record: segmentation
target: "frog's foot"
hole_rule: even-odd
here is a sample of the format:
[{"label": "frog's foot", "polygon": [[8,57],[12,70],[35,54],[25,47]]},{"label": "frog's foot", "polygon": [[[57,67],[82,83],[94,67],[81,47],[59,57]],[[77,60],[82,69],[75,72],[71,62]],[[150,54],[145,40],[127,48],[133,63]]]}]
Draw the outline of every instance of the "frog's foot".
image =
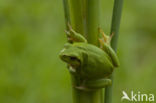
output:
[{"label": "frog's foot", "polygon": [[102,38],[100,40],[100,45],[106,44],[110,45],[111,40],[114,34],[113,32],[110,36],[109,36],[105,34],[101,28],[99,28],[99,33],[103,34],[102,35]]},{"label": "frog's foot", "polygon": [[102,38],[103,42],[107,43],[107,42],[109,38],[110,37],[106,35],[100,27],[99,29],[99,33],[103,34],[102,35]]},{"label": "frog's foot", "polygon": [[89,89],[98,89],[103,88],[107,86],[112,84],[111,79],[98,79],[100,80],[95,80],[87,81],[85,82],[85,86]]},{"label": "frog's foot", "polygon": [[104,41],[101,39],[99,39],[100,48],[103,49]]},{"label": "frog's foot", "polygon": [[66,36],[67,34],[67,39],[69,43],[73,43],[73,41],[74,41],[70,32],[70,31],[65,30]]},{"label": "frog's foot", "polygon": [[65,30],[68,40],[70,43],[77,42],[83,42],[87,43],[87,40],[80,34],[73,30],[70,24],[68,22],[68,26],[69,30]]},{"label": "frog's foot", "polygon": [[68,26],[67,24],[68,28],[69,29],[65,30],[65,32],[67,36],[68,41],[69,43],[73,43],[75,40],[74,41],[75,37],[75,33],[76,33],[72,28],[70,24],[68,22]]},{"label": "frog's foot", "polygon": [[[68,37],[69,36],[74,38],[76,34],[77,35],[78,34],[72,27],[69,22],[68,25],[68,30],[65,30],[65,31]],[[81,35],[81,34],[80,33],[80,35]]]}]

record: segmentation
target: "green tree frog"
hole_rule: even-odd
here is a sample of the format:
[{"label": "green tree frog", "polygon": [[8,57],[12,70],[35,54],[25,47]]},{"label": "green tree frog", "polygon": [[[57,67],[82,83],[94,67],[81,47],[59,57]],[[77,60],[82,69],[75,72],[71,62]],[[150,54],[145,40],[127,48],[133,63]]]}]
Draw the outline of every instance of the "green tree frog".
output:
[{"label": "green tree frog", "polygon": [[61,59],[62,60],[68,64],[68,68],[70,72],[79,82],[80,83],[76,84],[76,88],[81,89],[96,89],[106,87],[106,86],[111,84],[111,80],[108,78],[112,73],[114,68],[119,66],[119,61],[117,56],[115,52],[111,47],[110,44],[112,36],[108,36],[106,35],[100,30],[103,36],[103,38],[99,39],[100,47],[100,48],[94,45],[87,43],[87,40],[80,34],[74,31],[70,25],[69,26],[69,31],[66,31],[69,43],[65,44],[64,48],[60,53],[59,55]]}]

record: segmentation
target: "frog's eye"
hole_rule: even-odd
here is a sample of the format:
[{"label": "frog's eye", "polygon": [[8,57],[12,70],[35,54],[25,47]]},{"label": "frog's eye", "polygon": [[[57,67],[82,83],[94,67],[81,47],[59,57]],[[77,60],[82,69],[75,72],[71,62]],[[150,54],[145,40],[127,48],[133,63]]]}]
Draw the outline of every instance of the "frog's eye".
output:
[{"label": "frog's eye", "polygon": [[73,60],[77,60],[77,58],[75,57],[70,57],[70,60],[75,61]]},{"label": "frog's eye", "polygon": [[80,60],[76,57],[72,56],[71,55],[69,64],[74,68],[76,68],[81,65]]}]

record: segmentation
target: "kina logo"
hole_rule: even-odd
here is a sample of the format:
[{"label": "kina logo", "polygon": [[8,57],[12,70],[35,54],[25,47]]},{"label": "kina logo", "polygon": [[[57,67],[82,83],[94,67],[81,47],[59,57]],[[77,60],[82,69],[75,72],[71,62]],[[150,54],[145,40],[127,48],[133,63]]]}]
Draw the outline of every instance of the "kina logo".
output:
[{"label": "kina logo", "polygon": [[128,101],[137,102],[146,102],[144,101],[149,102],[153,102],[154,100],[154,94],[149,94],[141,93],[139,90],[137,93],[133,93],[135,92],[133,91],[132,90],[130,94],[132,95],[129,95],[124,91],[122,91],[123,97],[122,95],[121,101],[128,100]]}]

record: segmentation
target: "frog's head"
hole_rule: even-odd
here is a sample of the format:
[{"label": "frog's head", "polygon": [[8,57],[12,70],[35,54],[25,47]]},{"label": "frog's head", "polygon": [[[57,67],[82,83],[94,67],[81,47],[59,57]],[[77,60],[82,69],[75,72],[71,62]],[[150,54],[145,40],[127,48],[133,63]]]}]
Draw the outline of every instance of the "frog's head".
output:
[{"label": "frog's head", "polygon": [[61,51],[59,55],[61,59],[62,60],[73,67],[79,67],[81,64],[81,60],[82,58],[81,54],[81,50],[75,47],[70,44],[69,45],[65,45],[65,48]]}]

